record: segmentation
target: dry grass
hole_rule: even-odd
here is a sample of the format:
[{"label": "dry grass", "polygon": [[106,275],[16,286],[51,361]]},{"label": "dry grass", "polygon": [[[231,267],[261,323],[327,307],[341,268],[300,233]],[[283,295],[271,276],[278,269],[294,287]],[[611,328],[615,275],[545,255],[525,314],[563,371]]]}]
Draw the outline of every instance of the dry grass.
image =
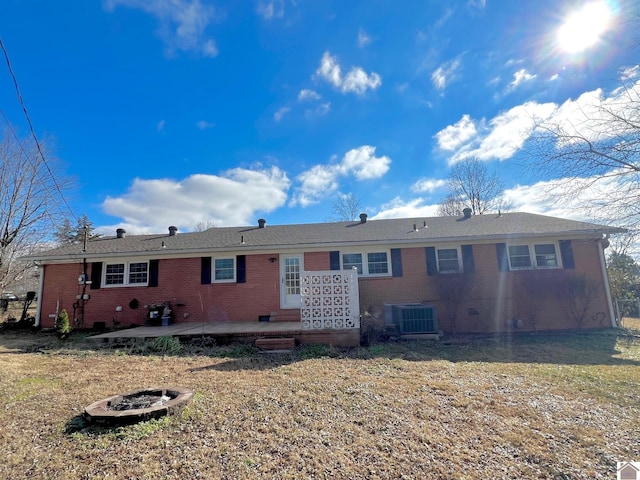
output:
[{"label": "dry grass", "polygon": [[[616,460],[637,460],[640,449],[640,388],[640,332],[627,322],[627,330],[463,340],[445,344],[422,342],[385,344],[344,352],[320,347],[306,348],[284,355],[263,355],[243,346],[219,347],[186,344],[180,356],[137,354],[141,345],[99,349],[76,336],[64,344],[50,336],[27,334],[0,334],[0,386],[3,402],[0,412],[0,478],[97,479],[140,479],[377,478],[546,478],[550,479],[615,478]],[[79,415],[85,406],[105,396],[155,385],[176,385],[193,389],[197,395],[180,416],[121,428],[101,429],[84,425]]]}]

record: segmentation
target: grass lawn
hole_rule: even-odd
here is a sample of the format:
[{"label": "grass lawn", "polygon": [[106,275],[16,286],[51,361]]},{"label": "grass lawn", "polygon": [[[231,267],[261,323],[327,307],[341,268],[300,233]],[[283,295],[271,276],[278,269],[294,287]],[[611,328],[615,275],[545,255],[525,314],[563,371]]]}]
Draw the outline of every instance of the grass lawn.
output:
[{"label": "grass lawn", "polygon": [[[93,479],[259,479],[315,478],[358,479],[394,478],[493,479],[540,478],[551,479],[616,478],[616,461],[640,460],[640,321],[628,320],[624,329],[589,332],[521,335],[510,338],[466,338],[444,343],[421,341],[382,344],[346,351],[314,346],[279,355],[259,353],[242,344],[216,348],[204,340],[182,345],[180,352],[162,355],[176,346],[171,341],[117,346],[90,343],[78,334],[63,342],[48,334],[0,333],[0,478]],[[110,395],[160,385],[187,387],[197,394],[180,415],[124,427],[102,428],[85,425],[80,415],[86,405]]]}]

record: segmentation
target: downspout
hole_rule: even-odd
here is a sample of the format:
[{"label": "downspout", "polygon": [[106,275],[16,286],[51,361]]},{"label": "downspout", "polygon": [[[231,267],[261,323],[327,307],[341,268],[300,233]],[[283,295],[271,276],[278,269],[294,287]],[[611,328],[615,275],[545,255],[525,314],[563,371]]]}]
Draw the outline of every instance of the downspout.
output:
[{"label": "downspout", "polygon": [[38,294],[37,303],[36,316],[35,320],[34,327],[40,327],[40,321],[42,310],[42,300],[44,280],[44,266],[40,264],[38,268],[39,276]]},{"label": "downspout", "polygon": [[611,327],[614,328],[617,326],[616,319],[613,307],[608,275],[606,268],[606,260],[605,262],[603,239],[596,240],[597,241],[601,267],[606,298],[609,311],[609,315],[611,320]]}]

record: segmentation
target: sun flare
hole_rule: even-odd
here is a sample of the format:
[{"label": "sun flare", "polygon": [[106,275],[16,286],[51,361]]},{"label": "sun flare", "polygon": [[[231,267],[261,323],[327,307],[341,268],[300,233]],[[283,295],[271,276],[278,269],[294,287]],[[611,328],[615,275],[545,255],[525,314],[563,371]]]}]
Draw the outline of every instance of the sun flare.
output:
[{"label": "sun flare", "polygon": [[573,12],[568,16],[560,27],[557,33],[557,41],[560,48],[567,53],[579,53],[589,48],[598,42],[601,36],[610,26],[612,12],[607,3],[602,1],[585,4],[581,9]]}]

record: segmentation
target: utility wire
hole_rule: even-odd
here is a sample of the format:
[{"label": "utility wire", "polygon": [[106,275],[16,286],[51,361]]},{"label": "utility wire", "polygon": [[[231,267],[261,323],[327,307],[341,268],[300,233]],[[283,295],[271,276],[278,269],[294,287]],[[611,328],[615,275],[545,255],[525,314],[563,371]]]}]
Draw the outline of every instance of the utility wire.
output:
[{"label": "utility wire", "polygon": [[29,115],[18,85],[17,79],[13,71],[7,50],[0,37],[0,48],[2,49],[9,72],[14,84],[18,100],[21,106],[28,124],[31,134],[33,138],[39,154],[50,176],[54,186],[72,217],[77,221],[78,219],[71,208],[65,197],[48,164],[36,135]]}]

